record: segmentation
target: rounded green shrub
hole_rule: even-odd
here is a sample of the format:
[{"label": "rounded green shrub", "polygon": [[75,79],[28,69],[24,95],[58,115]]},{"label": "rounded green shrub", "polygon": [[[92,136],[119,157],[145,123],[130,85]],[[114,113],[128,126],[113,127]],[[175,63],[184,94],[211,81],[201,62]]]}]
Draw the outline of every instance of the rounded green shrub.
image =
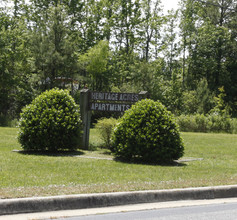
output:
[{"label": "rounded green shrub", "polygon": [[115,155],[118,159],[135,162],[139,161],[149,163],[167,163],[179,158],[183,155],[184,149],[183,143],[179,133],[179,131],[172,115],[159,101],[154,101],[147,99],[140,101],[133,105],[131,109],[127,110],[119,122],[114,131],[113,138],[113,146],[112,148]]},{"label": "rounded green shrub", "polygon": [[81,121],[79,109],[74,100],[69,94],[68,90],[51,89],[53,90],[46,91],[33,100],[32,103],[23,108],[21,115],[19,126],[20,130],[19,132],[18,139],[24,150],[33,151],[51,151],[70,150],[74,150],[78,148],[79,141],[80,137],[81,127]]}]

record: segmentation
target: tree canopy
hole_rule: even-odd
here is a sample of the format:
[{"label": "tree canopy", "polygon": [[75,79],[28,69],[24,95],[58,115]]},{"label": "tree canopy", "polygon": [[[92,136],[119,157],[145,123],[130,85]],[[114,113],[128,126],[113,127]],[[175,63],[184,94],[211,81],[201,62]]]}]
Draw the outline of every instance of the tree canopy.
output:
[{"label": "tree canopy", "polygon": [[164,15],[160,0],[19,0],[9,1],[3,0],[0,9],[0,115],[9,115],[17,118],[22,107],[29,103],[39,94],[47,89],[61,86],[56,79],[69,78],[73,80],[77,80],[79,89],[85,86],[92,90],[138,92],[142,90],[148,90],[151,99],[160,101],[176,114],[208,113],[215,105],[213,98],[218,96],[222,87],[225,93],[224,100],[232,110],[232,115],[236,116],[237,110],[237,2],[233,0],[181,0],[179,9]]}]

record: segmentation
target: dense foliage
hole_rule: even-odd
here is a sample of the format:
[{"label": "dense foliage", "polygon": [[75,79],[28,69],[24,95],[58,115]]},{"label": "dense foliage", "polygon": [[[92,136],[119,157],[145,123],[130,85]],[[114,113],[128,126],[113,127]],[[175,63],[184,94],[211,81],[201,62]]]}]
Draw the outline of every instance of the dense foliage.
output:
[{"label": "dense foliage", "polygon": [[72,96],[76,94],[78,89],[85,87],[94,90],[130,92],[148,91],[150,96],[154,100],[159,100],[170,110],[175,114],[208,114],[215,106],[214,99],[219,93],[218,89],[223,87],[225,92],[224,103],[229,105],[232,116],[237,116],[237,89],[236,85],[237,81],[237,2],[233,0],[210,0],[206,1],[194,0],[181,0],[179,10],[169,12],[164,15],[160,0],[89,0],[85,1],[71,0],[50,0],[46,1],[36,0],[2,0],[0,6],[0,117],[7,118],[18,118],[21,108],[32,101],[35,97],[44,91],[55,87],[70,88]]},{"label": "dense foliage", "polygon": [[160,102],[147,99],[145,99],[132,106],[132,108],[125,112],[118,125],[116,126],[113,137],[113,146],[112,150],[117,158],[128,161],[139,161],[151,163],[157,163],[170,162],[181,157],[183,155],[184,147],[176,124],[172,115]]},{"label": "dense foliage", "polygon": [[22,111],[19,126],[20,130],[18,138],[24,150],[37,151],[47,151],[70,150],[74,150],[78,148],[80,136],[81,127],[81,121],[80,116],[79,109],[73,99],[66,90],[52,89],[53,90],[46,91],[33,100],[33,102],[25,107]]},{"label": "dense foliage", "polygon": [[231,118],[227,116],[213,114],[207,115],[200,114],[197,114],[193,115],[181,115],[177,117],[177,122],[181,131],[188,132],[206,132],[225,133],[229,133],[236,134],[237,132],[237,119],[235,118]]}]

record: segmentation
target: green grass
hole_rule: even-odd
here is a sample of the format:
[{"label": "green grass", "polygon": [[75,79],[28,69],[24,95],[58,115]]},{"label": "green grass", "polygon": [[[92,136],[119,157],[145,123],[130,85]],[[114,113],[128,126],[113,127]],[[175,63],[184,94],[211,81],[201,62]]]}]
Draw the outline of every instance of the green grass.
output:
[{"label": "green grass", "polygon": [[[107,158],[111,158],[111,155],[104,153],[104,150],[92,151],[81,151],[77,153],[82,157],[76,157],[69,154],[49,155],[37,155],[12,152],[15,149],[21,150],[16,138],[17,134],[17,128],[0,128],[0,198],[7,198],[37,196],[103,192],[125,191],[178,188],[221,185],[237,183],[237,135],[223,134],[182,133],[185,145],[185,153],[184,158],[203,158],[203,160],[199,160],[187,162],[183,162],[175,166],[168,166],[133,164],[118,162],[110,160],[102,160],[87,158],[84,156]],[[90,142],[94,148],[102,144],[96,131],[92,128]]]}]

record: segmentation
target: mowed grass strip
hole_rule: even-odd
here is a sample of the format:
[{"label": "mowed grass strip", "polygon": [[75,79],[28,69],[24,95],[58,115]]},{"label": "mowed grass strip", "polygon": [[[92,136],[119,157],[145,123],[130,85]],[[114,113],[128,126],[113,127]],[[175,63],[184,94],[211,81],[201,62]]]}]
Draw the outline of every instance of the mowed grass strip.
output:
[{"label": "mowed grass strip", "polygon": [[[22,150],[16,139],[17,133],[17,128],[0,128],[0,198],[7,198],[56,195],[69,194],[106,192],[126,191],[164,189],[220,185],[233,184],[237,184],[237,135],[223,134],[182,133],[185,145],[185,153],[184,158],[203,158],[203,160],[196,160],[188,162],[183,162],[172,166],[168,166],[137,164],[124,163],[111,160],[104,160],[85,158],[90,157],[111,158],[111,155],[105,154],[103,150],[93,151],[78,151],[78,156],[69,154],[47,155],[24,154],[11,151],[15,149]],[[92,128],[90,141],[94,145],[101,145],[97,131]]]}]

